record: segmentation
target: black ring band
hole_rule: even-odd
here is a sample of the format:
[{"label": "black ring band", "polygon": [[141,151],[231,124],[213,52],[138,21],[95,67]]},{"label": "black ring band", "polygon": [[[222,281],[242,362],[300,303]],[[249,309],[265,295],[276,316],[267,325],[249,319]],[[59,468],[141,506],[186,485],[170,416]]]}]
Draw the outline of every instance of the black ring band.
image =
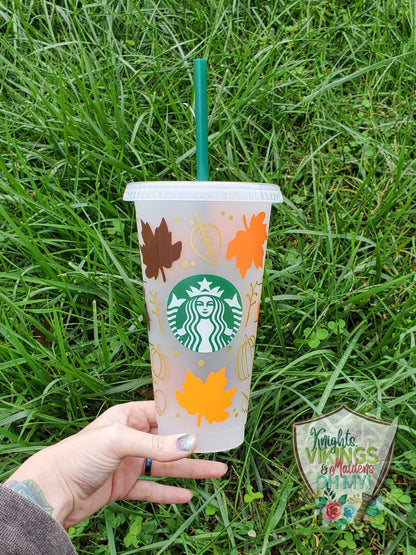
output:
[{"label": "black ring band", "polygon": [[145,465],[144,472],[145,476],[151,476],[151,473],[152,459],[148,458],[145,461]]}]

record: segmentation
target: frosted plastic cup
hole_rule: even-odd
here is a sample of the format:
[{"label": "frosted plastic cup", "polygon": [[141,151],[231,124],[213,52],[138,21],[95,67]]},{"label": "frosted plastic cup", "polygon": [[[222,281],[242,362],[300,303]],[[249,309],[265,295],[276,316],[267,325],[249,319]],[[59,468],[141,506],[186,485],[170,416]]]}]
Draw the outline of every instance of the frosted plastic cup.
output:
[{"label": "frosted plastic cup", "polygon": [[247,415],[270,212],[272,203],[283,202],[279,186],[269,184],[197,181],[193,182],[145,182],[128,184],[123,199],[135,202],[145,298],[148,318],[148,330],[154,394],[160,434],[193,433],[198,436],[197,452],[204,453],[228,450],[242,444]]}]

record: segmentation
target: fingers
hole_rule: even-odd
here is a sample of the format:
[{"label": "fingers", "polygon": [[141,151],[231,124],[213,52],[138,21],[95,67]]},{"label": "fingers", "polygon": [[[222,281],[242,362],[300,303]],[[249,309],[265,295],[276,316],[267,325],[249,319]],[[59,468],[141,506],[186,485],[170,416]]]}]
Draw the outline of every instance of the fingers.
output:
[{"label": "fingers", "polygon": [[206,479],[219,478],[226,473],[228,469],[227,465],[221,462],[195,459],[183,459],[178,461],[166,463],[156,461],[152,461],[151,472],[151,477],[189,478],[194,479]]},{"label": "fingers", "polygon": [[85,430],[97,429],[103,427],[112,425],[117,423],[132,427],[138,430],[154,433],[157,433],[157,426],[155,406],[154,401],[139,401],[137,402],[132,402],[116,405],[108,409],[86,427]]},{"label": "fingers", "polygon": [[[215,461],[208,461],[192,459],[187,459],[169,463],[160,463],[156,461],[152,461],[151,475],[155,477],[202,478],[218,478],[224,475],[227,470],[227,465],[223,463]],[[149,480],[138,480],[134,485],[127,495],[127,499],[136,500],[144,500],[159,503],[188,503],[194,494],[187,489],[172,486],[168,486]]]},{"label": "fingers", "polygon": [[108,447],[120,460],[126,457],[141,457],[163,462],[175,461],[186,457],[194,451],[197,444],[197,440],[195,436],[191,434],[181,434],[165,436],[159,436],[143,432],[121,425],[113,425],[101,430],[101,434],[105,434],[105,441]]},{"label": "fingers", "polygon": [[[227,465],[214,461],[192,460],[183,460],[171,463],[164,463],[152,462],[152,476],[168,477],[195,478],[218,478],[224,474],[227,470]],[[188,489],[171,486],[149,480],[138,480],[127,494],[126,498],[132,500],[147,501],[156,503],[177,504],[181,504],[189,502],[194,494]]]},{"label": "fingers", "polygon": [[145,480],[138,480],[124,499],[143,501],[147,501],[157,503],[171,503],[180,504],[189,502],[193,495],[191,491],[187,489],[171,486],[164,485],[156,482]]}]

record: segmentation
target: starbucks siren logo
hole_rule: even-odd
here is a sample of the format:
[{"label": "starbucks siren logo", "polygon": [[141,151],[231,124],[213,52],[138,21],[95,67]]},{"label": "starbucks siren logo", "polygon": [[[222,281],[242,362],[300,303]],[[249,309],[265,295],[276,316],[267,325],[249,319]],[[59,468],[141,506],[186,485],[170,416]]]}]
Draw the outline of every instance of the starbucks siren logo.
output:
[{"label": "starbucks siren logo", "polygon": [[182,345],[193,351],[205,353],[218,351],[230,343],[238,331],[242,317],[242,307],[241,298],[235,286],[225,279],[218,276],[208,275],[199,275],[186,278],[177,284],[172,290],[168,298],[167,315],[169,325],[174,335]]}]

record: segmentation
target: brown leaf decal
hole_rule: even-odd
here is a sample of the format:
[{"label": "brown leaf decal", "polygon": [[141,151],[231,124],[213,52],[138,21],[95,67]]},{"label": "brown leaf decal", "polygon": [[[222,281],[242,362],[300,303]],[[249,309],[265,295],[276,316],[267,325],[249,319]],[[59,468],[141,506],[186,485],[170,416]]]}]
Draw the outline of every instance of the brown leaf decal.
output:
[{"label": "brown leaf decal", "polygon": [[249,268],[254,262],[255,267],[259,268],[263,266],[264,250],[263,245],[267,238],[267,225],[263,223],[265,216],[265,212],[261,212],[251,217],[250,224],[247,225],[246,215],[243,215],[243,221],[245,229],[238,231],[234,239],[229,242],[226,254],[227,261],[236,256],[236,265],[239,270],[242,277],[244,279]]},{"label": "brown leaf decal", "polygon": [[172,234],[169,230],[165,219],[163,218],[153,234],[153,232],[149,224],[141,221],[142,228],[141,233],[144,244],[140,246],[143,264],[145,267],[145,275],[149,278],[153,278],[157,279],[160,270],[164,282],[166,279],[164,268],[171,268],[173,262],[179,259],[182,249],[182,241],[172,244]]},{"label": "brown leaf decal", "polygon": [[198,414],[197,426],[200,427],[202,415],[209,423],[225,421],[230,415],[225,409],[231,406],[232,402],[232,398],[237,390],[237,386],[232,390],[224,390],[228,380],[225,376],[225,367],[216,373],[211,371],[204,384],[200,378],[194,376],[190,370],[188,370],[183,385],[183,392],[176,390],[175,393],[179,405],[187,410],[189,414]]}]

